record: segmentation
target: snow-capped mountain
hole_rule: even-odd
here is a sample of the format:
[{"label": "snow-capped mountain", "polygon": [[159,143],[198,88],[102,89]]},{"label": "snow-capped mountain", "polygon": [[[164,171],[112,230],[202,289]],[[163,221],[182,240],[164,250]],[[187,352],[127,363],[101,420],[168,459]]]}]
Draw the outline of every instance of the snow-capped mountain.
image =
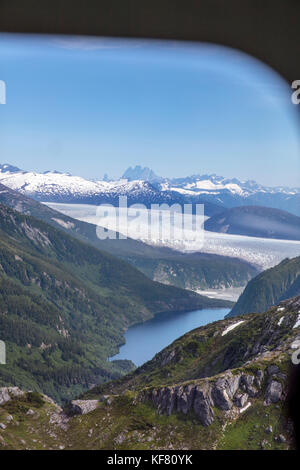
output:
[{"label": "snow-capped mountain", "polygon": [[[253,181],[242,182],[235,178],[229,179],[215,175],[194,175],[189,177],[170,179],[157,177],[151,169],[138,167],[129,169],[124,173],[130,177],[112,181],[106,179],[97,181],[88,180],[82,177],[56,171],[47,171],[43,173],[22,170],[9,164],[0,165],[0,182],[5,185],[37,200],[45,202],[82,203],[96,204],[107,203],[118,204],[118,197],[122,195],[127,196],[129,205],[136,203],[146,205],[168,203],[166,204],[204,203],[206,215],[210,216],[219,213],[227,208],[245,205],[258,205],[282,209],[300,216],[300,188],[274,188],[264,187]],[[140,179],[130,179],[134,176]],[[154,181],[147,181],[153,177]]]},{"label": "snow-capped mountain", "polygon": [[[39,201],[48,202],[74,203],[91,204],[101,204],[106,203],[117,205],[119,201],[119,196],[127,196],[128,204],[144,204],[147,208],[152,204],[161,204],[166,203],[170,205],[176,203],[183,204],[189,202],[187,197],[166,189],[162,190],[160,185],[155,185],[147,181],[141,180],[128,181],[127,179],[121,179],[113,181],[93,181],[85,179],[79,176],[73,176],[68,173],[62,173],[55,171],[49,171],[41,173],[20,170],[11,172],[6,169],[2,171],[0,166],[0,182],[7,186]],[[206,215],[210,216],[220,212],[221,208],[216,204],[212,202],[207,202],[205,209]],[[193,198],[193,202],[203,202],[203,201]]]},{"label": "snow-capped mountain", "polygon": [[162,190],[177,192],[182,195],[183,194],[190,197],[202,197],[203,200],[221,205],[225,208],[230,208],[238,206],[252,205],[271,207],[287,211],[300,216],[300,188],[276,187],[267,187],[259,184],[252,180],[244,181],[240,181],[235,178],[229,179],[213,174],[210,175],[194,175],[189,177],[166,180],[161,186]]},{"label": "snow-capped mountain", "polygon": [[263,192],[272,194],[281,193],[292,195],[296,194],[300,192],[300,188],[276,187],[265,187],[252,180],[244,181],[240,181],[235,178],[230,179],[215,175],[215,174],[208,175],[195,175],[184,178],[177,178],[168,180],[168,189],[178,190],[182,189],[190,191],[197,194],[201,193],[208,194],[213,194],[211,193],[219,194],[225,190],[233,194],[237,194],[241,196],[245,197],[258,192]]},{"label": "snow-capped mountain", "polygon": [[93,181],[85,179],[79,176],[74,176],[68,173],[61,173],[57,171],[47,171],[43,173],[20,171],[4,171],[0,170],[0,181],[5,185],[11,188],[36,199],[44,201],[59,200],[66,202],[75,199],[77,203],[79,198],[88,199],[106,195],[109,196],[131,195],[137,197],[142,193],[149,192],[147,193],[155,192],[152,188],[150,184],[144,181],[129,181],[122,179],[114,181]]}]

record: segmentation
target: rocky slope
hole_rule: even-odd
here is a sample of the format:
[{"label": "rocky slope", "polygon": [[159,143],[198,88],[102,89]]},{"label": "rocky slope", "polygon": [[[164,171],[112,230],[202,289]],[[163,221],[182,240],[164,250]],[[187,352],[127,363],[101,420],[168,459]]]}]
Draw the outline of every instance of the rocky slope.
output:
[{"label": "rocky slope", "polygon": [[204,226],[206,230],[216,232],[267,238],[293,240],[300,240],[300,218],[294,215],[282,210],[265,207],[255,206],[243,206],[229,209],[220,214],[214,216],[205,221]]},{"label": "rocky slope", "polygon": [[234,316],[243,314],[264,312],[269,307],[283,300],[300,294],[300,257],[284,260],[276,266],[259,274],[250,281],[234,306],[228,316]]},{"label": "rocky slope", "polygon": [[[219,321],[192,331],[177,340],[143,366],[120,380],[92,389],[79,399],[73,401],[62,411],[44,397],[40,400],[27,394],[15,396],[13,392],[1,388],[0,399],[0,444],[3,448],[108,449],[287,449],[293,447],[293,429],[285,411],[285,401],[292,354],[300,348],[300,296],[283,302],[264,313]],[[7,402],[7,393],[12,396]]]}]

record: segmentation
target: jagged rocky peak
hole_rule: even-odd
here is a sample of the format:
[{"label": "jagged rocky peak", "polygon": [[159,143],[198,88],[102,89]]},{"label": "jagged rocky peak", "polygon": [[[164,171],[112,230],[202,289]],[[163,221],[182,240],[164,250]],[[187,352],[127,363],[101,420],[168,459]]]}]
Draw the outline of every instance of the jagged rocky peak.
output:
[{"label": "jagged rocky peak", "polygon": [[134,168],[130,167],[126,170],[122,176],[122,178],[126,179],[130,181],[135,180],[142,180],[151,182],[154,181],[159,181],[161,178],[155,174],[153,170],[147,167],[143,167],[137,164]]}]

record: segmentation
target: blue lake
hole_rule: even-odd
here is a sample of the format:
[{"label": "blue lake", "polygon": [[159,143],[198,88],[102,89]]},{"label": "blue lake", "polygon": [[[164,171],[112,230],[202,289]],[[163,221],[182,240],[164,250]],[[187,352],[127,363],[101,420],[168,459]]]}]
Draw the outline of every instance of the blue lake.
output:
[{"label": "blue lake", "polygon": [[155,354],[167,346],[182,335],[191,330],[215,321],[223,319],[230,309],[224,308],[208,309],[198,310],[182,313],[166,313],[160,314],[156,317],[144,323],[139,324],[129,328],[125,334],[126,345],[121,346],[119,354],[114,356],[109,360],[122,359],[130,359],[138,366],[153,358]]}]

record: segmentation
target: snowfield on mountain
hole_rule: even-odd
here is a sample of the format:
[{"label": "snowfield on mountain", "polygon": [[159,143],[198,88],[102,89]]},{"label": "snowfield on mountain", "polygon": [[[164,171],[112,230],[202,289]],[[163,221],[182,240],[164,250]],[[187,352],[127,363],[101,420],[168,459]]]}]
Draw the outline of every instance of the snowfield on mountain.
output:
[{"label": "snowfield on mountain", "polygon": [[7,173],[0,173],[0,179],[3,184],[15,190],[18,190],[29,195],[42,195],[46,198],[55,195],[67,195],[71,196],[82,195],[95,195],[103,193],[116,193],[119,195],[125,195],[129,192],[134,192],[148,189],[149,185],[142,181],[135,181],[119,180],[111,182],[103,181],[91,181],[78,176],[73,176],[68,173],[49,172],[43,173],[29,172]]}]

